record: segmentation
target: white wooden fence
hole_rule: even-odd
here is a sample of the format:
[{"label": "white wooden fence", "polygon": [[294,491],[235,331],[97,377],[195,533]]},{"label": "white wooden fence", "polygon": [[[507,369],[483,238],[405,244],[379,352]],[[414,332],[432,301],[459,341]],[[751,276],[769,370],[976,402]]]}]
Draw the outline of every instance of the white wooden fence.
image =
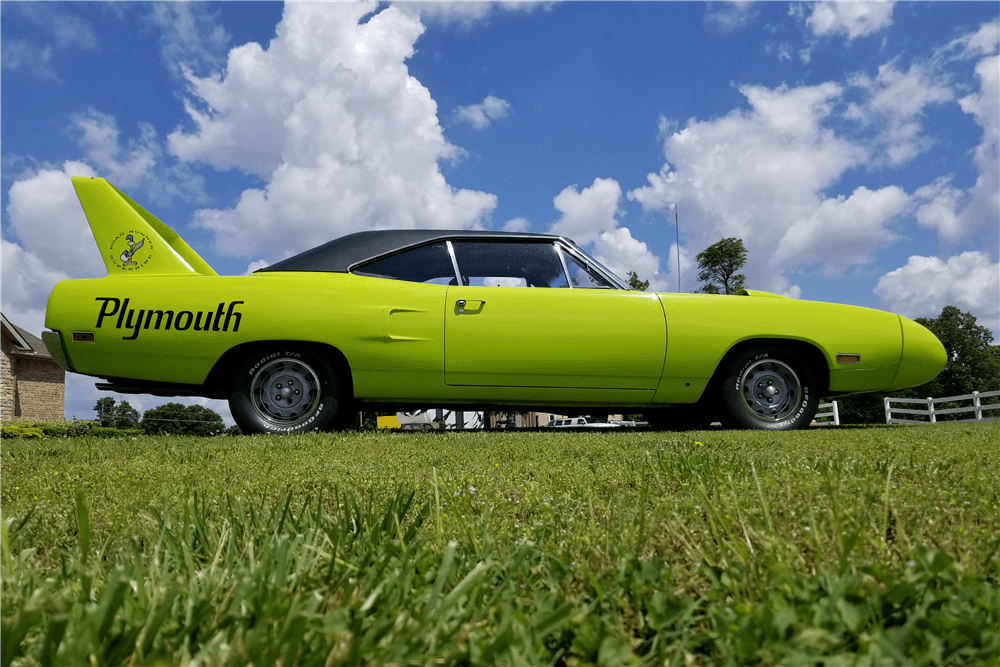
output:
[{"label": "white wooden fence", "polygon": [[829,407],[829,411],[823,412],[817,412],[814,416],[811,426],[839,426],[840,424],[837,400],[832,402],[819,404],[818,411]]},{"label": "white wooden fence", "polygon": [[[886,424],[915,424],[938,423],[937,416],[951,414],[973,413],[974,417],[948,421],[1000,421],[1000,403],[984,404],[982,399],[1000,397],[1000,391],[976,392],[965,395],[937,398],[913,399],[884,397]],[[972,406],[949,408],[937,408],[937,404],[970,401]],[[892,407],[893,404],[924,405],[922,409],[917,407],[903,408]],[[919,416],[925,416],[927,419],[899,418],[892,415]],[[983,416],[986,411],[995,411],[990,416]]]}]

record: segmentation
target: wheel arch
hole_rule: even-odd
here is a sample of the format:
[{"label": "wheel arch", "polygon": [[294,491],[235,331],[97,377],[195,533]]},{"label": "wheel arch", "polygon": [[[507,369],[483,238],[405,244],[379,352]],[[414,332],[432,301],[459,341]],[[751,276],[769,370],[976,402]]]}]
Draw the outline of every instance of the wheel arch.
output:
[{"label": "wheel arch", "polygon": [[808,365],[818,385],[817,389],[822,396],[828,391],[830,376],[825,356],[818,346],[810,342],[794,339],[767,337],[746,339],[735,344],[728,350],[717,365],[712,377],[705,391],[709,392],[710,388],[717,387],[732,360],[739,355],[751,349],[758,347],[774,347],[786,349],[796,354]]},{"label": "wheel arch", "polygon": [[205,387],[218,392],[229,393],[231,383],[237,369],[249,357],[262,350],[284,345],[306,348],[323,357],[332,365],[342,385],[341,389],[347,398],[352,399],[354,395],[351,368],[346,356],[337,348],[329,344],[307,341],[282,339],[260,340],[241,344],[227,350],[214,365],[205,382]]}]

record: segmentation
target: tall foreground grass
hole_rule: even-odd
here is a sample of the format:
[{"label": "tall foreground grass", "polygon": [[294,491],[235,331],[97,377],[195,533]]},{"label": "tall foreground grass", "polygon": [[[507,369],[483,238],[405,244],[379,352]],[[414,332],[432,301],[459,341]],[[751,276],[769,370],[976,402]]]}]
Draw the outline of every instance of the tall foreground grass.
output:
[{"label": "tall foreground grass", "polygon": [[374,664],[825,664],[998,664],[1000,655],[1000,424],[952,424],[933,427],[853,429],[784,433],[368,433],[262,438],[4,441],[2,455],[2,628],[0,664],[132,664],[307,665]]}]

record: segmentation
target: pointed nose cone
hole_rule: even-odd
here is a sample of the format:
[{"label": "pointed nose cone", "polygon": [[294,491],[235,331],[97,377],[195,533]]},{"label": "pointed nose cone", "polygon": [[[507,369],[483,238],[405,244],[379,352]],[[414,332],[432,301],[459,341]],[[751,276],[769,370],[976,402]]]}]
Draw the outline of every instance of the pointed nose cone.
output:
[{"label": "pointed nose cone", "polygon": [[935,378],[944,368],[947,362],[947,356],[943,345],[931,331],[917,323],[900,316],[903,342],[902,355],[895,379],[890,389],[894,390],[921,385]]}]

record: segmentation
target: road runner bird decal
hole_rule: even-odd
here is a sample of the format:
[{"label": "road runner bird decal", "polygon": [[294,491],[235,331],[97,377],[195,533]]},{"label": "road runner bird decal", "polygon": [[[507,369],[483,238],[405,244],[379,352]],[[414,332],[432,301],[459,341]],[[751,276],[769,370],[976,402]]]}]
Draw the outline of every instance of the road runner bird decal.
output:
[{"label": "road runner bird decal", "polygon": [[124,266],[136,266],[136,262],[132,261],[132,258],[136,252],[145,244],[145,238],[136,243],[134,241],[133,234],[127,234],[126,239],[129,246],[128,250],[122,252],[120,258]]}]

